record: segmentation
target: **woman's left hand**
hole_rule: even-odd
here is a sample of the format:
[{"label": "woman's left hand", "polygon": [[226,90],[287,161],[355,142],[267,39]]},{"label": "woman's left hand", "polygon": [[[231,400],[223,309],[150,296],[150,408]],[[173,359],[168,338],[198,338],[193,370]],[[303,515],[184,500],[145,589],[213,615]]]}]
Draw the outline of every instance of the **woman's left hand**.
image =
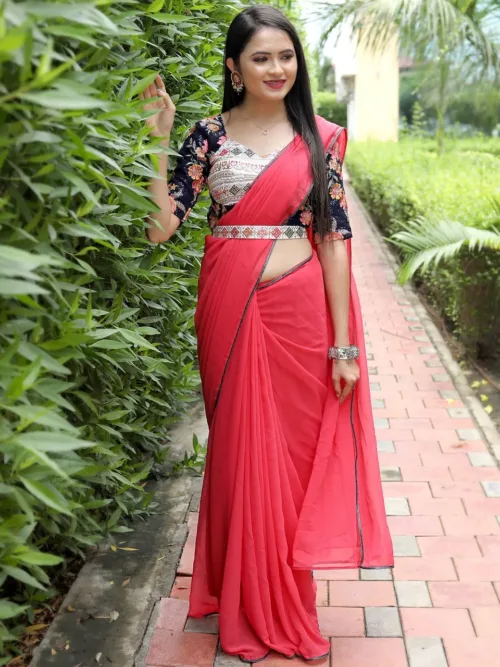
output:
[{"label": "woman's left hand", "polygon": [[341,403],[342,404],[347,397],[352,391],[360,376],[360,370],[356,360],[338,360],[333,362],[332,378],[335,392]]}]

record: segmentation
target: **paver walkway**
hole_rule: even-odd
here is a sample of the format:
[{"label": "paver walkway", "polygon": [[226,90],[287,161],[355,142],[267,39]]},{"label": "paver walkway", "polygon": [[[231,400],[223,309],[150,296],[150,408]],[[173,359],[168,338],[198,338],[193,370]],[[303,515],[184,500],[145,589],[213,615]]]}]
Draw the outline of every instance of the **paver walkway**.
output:
[{"label": "paver walkway", "polygon": [[[261,663],[267,667],[306,664],[336,667],[473,667],[500,664],[500,474],[468,410],[464,406],[418,318],[378,246],[360,208],[351,195],[350,210],[354,234],[355,271],[365,320],[373,403],[387,512],[397,560],[393,571],[321,571],[317,573],[319,621],[324,635],[332,638],[332,659],[311,663],[274,656]],[[197,514],[190,514],[190,532],[170,598],[162,599],[160,614],[147,657],[147,667],[242,667],[240,660],[221,654],[217,646],[217,616],[201,621],[186,618]]]}]

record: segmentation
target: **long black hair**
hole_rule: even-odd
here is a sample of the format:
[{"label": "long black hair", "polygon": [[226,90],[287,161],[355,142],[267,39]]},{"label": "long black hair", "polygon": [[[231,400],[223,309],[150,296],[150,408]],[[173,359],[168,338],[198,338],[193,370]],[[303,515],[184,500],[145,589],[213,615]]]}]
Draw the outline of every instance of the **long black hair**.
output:
[{"label": "long black hair", "polygon": [[330,229],[327,171],[323,144],[317,128],[312,101],[310,82],[303,49],[298,35],[293,25],[281,11],[266,5],[254,5],[244,10],[234,18],[229,27],[226,40],[224,59],[224,88],[222,112],[228,111],[243,102],[245,91],[238,93],[231,86],[231,72],[225,61],[231,57],[238,66],[240,55],[251,38],[260,29],[266,27],[278,29],[287,33],[293,44],[296,55],[298,68],[295,83],[284,100],[289,121],[297,134],[301,135],[309,148],[311,158],[310,163],[313,181],[311,201],[318,231],[322,237]]}]

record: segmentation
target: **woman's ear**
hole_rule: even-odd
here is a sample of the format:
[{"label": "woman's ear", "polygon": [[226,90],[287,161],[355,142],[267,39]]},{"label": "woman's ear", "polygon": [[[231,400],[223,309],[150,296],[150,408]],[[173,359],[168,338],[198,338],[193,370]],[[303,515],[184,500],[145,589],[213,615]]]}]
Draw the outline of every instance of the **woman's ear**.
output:
[{"label": "woman's ear", "polygon": [[230,70],[232,72],[236,69],[234,59],[232,58],[227,58],[226,63],[227,66]]}]

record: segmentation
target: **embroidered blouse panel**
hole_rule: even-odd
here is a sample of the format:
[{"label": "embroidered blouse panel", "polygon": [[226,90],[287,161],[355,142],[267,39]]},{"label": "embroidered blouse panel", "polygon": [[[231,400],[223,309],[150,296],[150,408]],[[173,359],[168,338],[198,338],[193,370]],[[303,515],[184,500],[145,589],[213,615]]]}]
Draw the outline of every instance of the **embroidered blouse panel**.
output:
[{"label": "embroidered blouse panel", "polygon": [[[249,148],[227,137],[221,114],[199,121],[192,127],[179,151],[180,155],[168,186],[172,211],[182,222],[188,217],[199,195],[207,184],[211,200],[211,204],[208,213],[208,223],[212,230],[218,223],[221,217],[241,199],[261,172],[280,153],[279,148],[266,156],[260,156]],[[326,157],[330,202],[331,224],[331,238],[350,238],[352,234],[349,223],[341,170],[342,168],[335,146]],[[314,217],[309,196],[298,210],[287,220],[286,225],[308,228],[312,224],[316,234]]]}]

